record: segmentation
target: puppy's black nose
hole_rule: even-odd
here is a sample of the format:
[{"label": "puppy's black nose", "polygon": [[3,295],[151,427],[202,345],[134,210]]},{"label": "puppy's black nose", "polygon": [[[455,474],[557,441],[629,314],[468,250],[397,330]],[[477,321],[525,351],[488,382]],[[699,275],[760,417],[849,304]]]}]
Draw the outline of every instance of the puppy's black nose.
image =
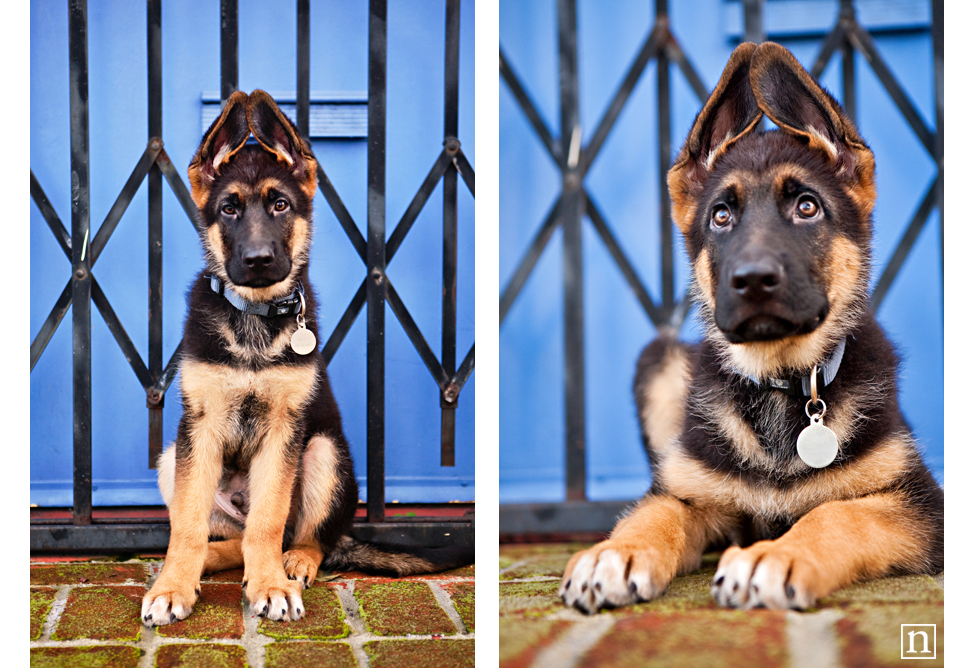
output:
[{"label": "puppy's black nose", "polygon": [[773,258],[763,257],[755,260],[744,261],[735,266],[729,277],[730,287],[739,295],[747,299],[756,299],[768,297],[782,285],[785,275],[783,266]]},{"label": "puppy's black nose", "polygon": [[275,256],[271,244],[259,244],[261,245],[249,247],[243,254],[243,261],[246,267],[257,272],[264,270],[274,263]]}]

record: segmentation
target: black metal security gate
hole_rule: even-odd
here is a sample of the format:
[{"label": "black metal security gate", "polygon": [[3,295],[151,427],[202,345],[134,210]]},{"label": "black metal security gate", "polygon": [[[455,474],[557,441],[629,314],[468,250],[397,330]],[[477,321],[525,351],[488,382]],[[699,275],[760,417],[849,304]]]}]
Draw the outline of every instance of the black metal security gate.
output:
[{"label": "black metal security gate", "polygon": [[[71,183],[71,232],[67,231],[31,170],[31,195],[72,266],[72,275],[30,348],[32,370],[67,311],[72,306],[73,356],[74,504],[70,520],[31,516],[31,550],[139,550],[164,548],[168,541],[168,523],[135,511],[103,519],[92,517],[91,305],[93,301],[145,391],[149,416],[149,463],[151,467],[162,450],[162,411],[166,392],[177,373],[181,344],[163,365],[162,334],[162,192],[164,177],[196,231],[202,232],[195,206],[183,181],[162,146],[161,0],[147,0],[148,106],[148,145],[95,236],[90,239],[87,19],[87,0],[69,0]],[[387,48],[387,0],[369,0],[367,196],[367,239],[363,236],[321,166],[318,170],[319,188],[367,270],[360,286],[321,352],[329,364],[366,302],[367,306],[367,522],[356,525],[357,535],[410,544],[438,545],[474,542],[473,509],[463,517],[442,521],[385,519],[384,468],[384,361],[385,305],[387,301],[439,388],[441,409],[441,466],[454,466],[455,412],[460,391],[474,369],[474,344],[457,366],[456,334],[457,204],[459,175],[474,197],[474,173],[458,140],[458,95],[460,0],[446,0],[444,146],[400,221],[387,239],[385,229],[385,147]],[[141,358],[91,271],[144,179],[148,179],[149,283],[149,340],[147,365]],[[442,359],[437,359],[388,277],[386,269],[439,181],[443,181],[443,242]],[[310,0],[297,0],[297,125],[303,135],[309,137],[310,33]],[[238,87],[238,0],[221,0],[221,96],[223,103]]]},{"label": "black metal security gate", "polygon": [[[681,328],[691,307],[687,294],[676,300],[674,285],[674,243],[666,175],[671,163],[670,65],[677,65],[701,104],[708,98],[708,90],[670,28],[667,0],[655,0],[655,21],[589,141],[582,147],[579,123],[576,0],[557,0],[559,53],[560,136],[555,138],[500,47],[500,74],[533,129],[561,173],[562,189],[500,297],[500,323],[504,320],[558,226],[563,232],[566,503],[504,505],[500,509],[500,532],[505,539],[523,535],[609,531],[629,502],[586,502],[586,470],[583,317],[583,272],[581,230],[583,215],[587,216],[654,327]],[[654,303],[617,241],[605,217],[582,183],[649,62],[657,61],[658,160],[659,166],[661,257],[661,304]],[[878,309],[934,208],[939,211],[941,256],[943,232],[943,0],[932,0],[932,28],[936,132],[931,131],[880,55],[869,32],[858,22],[853,0],[841,0],[838,21],[826,38],[809,72],[817,79],[840,50],[843,82],[842,99],[846,112],[855,120],[855,52],[860,52],[935,164],[938,171],[869,297],[874,311]],[[743,0],[745,41],[764,42],[762,11],[764,0]]]}]

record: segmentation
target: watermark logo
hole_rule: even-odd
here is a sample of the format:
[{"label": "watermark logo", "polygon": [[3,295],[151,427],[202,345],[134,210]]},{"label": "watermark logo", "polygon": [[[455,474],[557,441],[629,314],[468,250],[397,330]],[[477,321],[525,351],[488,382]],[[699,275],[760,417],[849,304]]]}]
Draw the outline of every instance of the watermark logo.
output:
[{"label": "watermark logo", "polygon": [[936,624],[901,624],[901,659],[936,659]]}]

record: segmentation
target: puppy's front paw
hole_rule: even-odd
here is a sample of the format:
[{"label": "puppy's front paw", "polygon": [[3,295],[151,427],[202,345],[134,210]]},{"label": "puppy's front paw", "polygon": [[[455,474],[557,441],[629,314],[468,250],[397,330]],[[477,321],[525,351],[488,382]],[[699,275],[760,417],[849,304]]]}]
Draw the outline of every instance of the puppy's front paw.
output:
[{"label": "puppy's front paw", "polygon": [[747,548],[732,547],[724,552],[719,562],[712,586],[712,595],[721,606],[748,609],[757,607],[804,610],[812,607],[819,598],[829,593],[831,588],[823,586],[818,569],[798,554],[775,541],[762,541]]},{"label": "puppy's front paw", "polygon": [[288,579],[281,570],[278,577],[245,577],[243,584],[252,610],[258,615],[276,621],[294,621],[299,619],[303,616],[305,609],[301,596],[302,582]]},{"label": "puppy's front paw", "polygon": [[185,619],[192,612],[192,608],[200,593],[198,579],[192,582],[178,581],[161,575],[143,599],[141,618],[144,624],[150,626],[161,626]]},{"label": "puppy's front paw", "polygon": [[654,548],[607,540],[587,550],[573,555],[568,564],[558,592],[564,603],[591,615],[602,608],[613,608],[651,600],[664,593],[674,573]]}]

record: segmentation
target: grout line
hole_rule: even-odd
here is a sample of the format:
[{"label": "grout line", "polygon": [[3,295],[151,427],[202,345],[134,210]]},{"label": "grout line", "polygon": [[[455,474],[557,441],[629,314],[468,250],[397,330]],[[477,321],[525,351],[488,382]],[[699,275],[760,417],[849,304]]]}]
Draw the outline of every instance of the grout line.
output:
[{"label": "grout line", "polygon": [[62,585],[57,587],[57,592],[53,600],[42,630],[40,641],[49,641],[52,634],[66,606],[68,596],[71,589],[71,585]]},{"label": "grout line", "polygon": [[572,668],[582,665],[582,659],[584,654],[595,645],[608,633],[615,623],[614,617],[610,615],[597,615],[577,622],[570,627],[555,641],[541,650],[532,663],[532,668]]},{"label": "grout line", "polygon": [[563,578],[552,576],[532,576],[534,577],[503,580],[499,580],[499,584],[522,583],[547,582],[559,582]]},{"label": "grout line", "polygon": [[454,625],[458,633],[462,635],[467,635],[468,631],[451,598],[450,594],[442,587],[440,582],[426,581],[439,605],[447,615]]},{"label": "grout line", "polygon": [[522,560],[515,562],[509,566],[503,569],[499,569],[499,574],[501,575],[511,570],[528,564],[532,560],[531,558],[527,558]]},{"label": "grout line", "polygon": [[154,627],[142,624],[141,633],[141,640],[136,644],[143,652],[138,664],[139,668],[154,668],[156,654],[162,643],[161,637],[156,634]]},{"label": "grout line", "polygon": [[833,624],[843,616],[839,611],[828,609],[813,613],[801,613],[790,611],[786,614],[786,628],[787,644],[791,668],[830,668],[840,666],[840,653]]},{"label": "grout line", "polygon": [[273,639],[259,632],[259,625],[261,618],[257,616],[251,607],[244,589],[242,598],[243,632],[241,643],[246,650],[247,658],[247,665],[251,668],[263,668],[265,664],[266,645],[273,643]]},{"label": "grout line", "polygon": [[370,668],[370,663],[363,646],[366,641],[363,636],[367,635],[365,624],[362,620],[358,603],[354,595],[354,581],[350,581],[345,584],[334,588],[341,604],[346,622],[351,629],[351,633],[346,639],[354,655],[358,668]]}]

